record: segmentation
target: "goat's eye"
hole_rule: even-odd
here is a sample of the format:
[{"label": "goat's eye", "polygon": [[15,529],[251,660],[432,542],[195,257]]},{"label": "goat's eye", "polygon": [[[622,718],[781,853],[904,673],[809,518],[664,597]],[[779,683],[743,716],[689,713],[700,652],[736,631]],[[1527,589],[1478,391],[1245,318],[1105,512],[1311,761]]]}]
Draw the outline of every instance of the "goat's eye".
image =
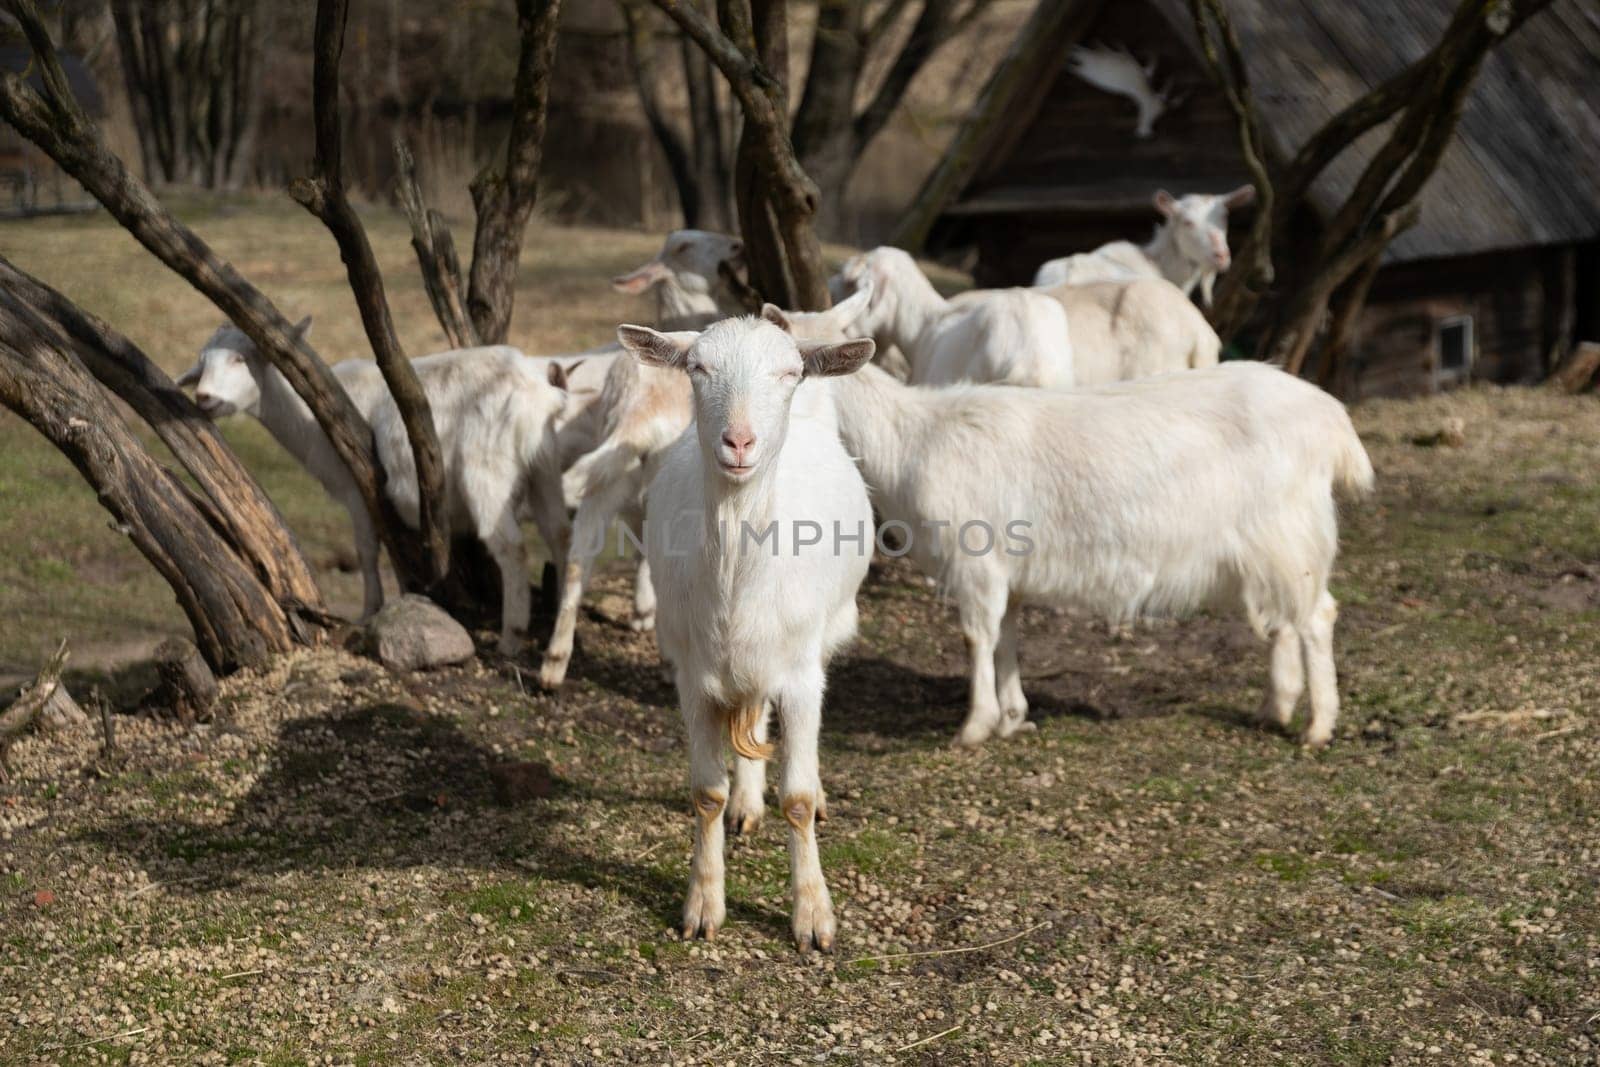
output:
[{"label": "goat's eye", "polygon": [[230,363],[235,364],[240,364],[244,362],[244,357],[242,353],[236,352],[232,352],[229,356]]},{"label": "goat's eye", "polygon": [[671,255],[681,255],[687,252],[688,248],[687,244],[678,244],[671,251]]},{"label": "goat's eye", "polygon": [[698,363],[688,365],[687,370],[690,375],[704,375],[708,372],[705,366]]}]

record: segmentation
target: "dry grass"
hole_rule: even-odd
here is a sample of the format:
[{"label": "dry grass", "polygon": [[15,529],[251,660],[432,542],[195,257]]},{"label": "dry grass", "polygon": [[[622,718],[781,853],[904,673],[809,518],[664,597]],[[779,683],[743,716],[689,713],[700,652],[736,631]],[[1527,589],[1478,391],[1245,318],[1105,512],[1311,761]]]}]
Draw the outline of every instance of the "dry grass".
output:
[{"label": "dry grass", "polygon": [[[730,925],[711,946],[675,940],[689,841],[683,748],[651,641],[626,629],[627,581],[614,572],[582,625],[571,683],[559,700],[522,691],[530,660],[403,680],[334,650],[301,655],[260,677],[232,678],[221,723],[189,732],[155,719],[124,719],[120,762],[101,764],[95,737],[26,741],[17,748],[18,780],[0,791],[0,1062],[295,1063],[543,1062],[1577,1064],[1600,1059],[1600,739],[1594,716],[1600,701],[1600,409],[1593,400],[1485,389],[1433,401],[1371,404],[1356,413],[1381,475],[1378,499],[1346,510],[1339,647],[1346,715],[1333,747],[1311,754],[1253,724],[1266,650],[1234,619],[1152,625],[1123,640],[1086,621],[1033,611],[1025,621],[1025,671],[1039,734],[969,754],[947,748],[963,710],[962,646],[949,609],[899,566],[876,571],[862,595],[863,638],[833,673],[822,760],[832,817],[820,835],[842,929],[838,956],[803,960],[788,946],[781,819],[729,851]],[[548,767],[549,787],[507,797],[495,785],[522,760]],[[1450,415],[1466,420],[1465,448],[1416,447]],[[616,267],[653,242],[609,233]],[[31,625],[72,625],[42,610]]]}]

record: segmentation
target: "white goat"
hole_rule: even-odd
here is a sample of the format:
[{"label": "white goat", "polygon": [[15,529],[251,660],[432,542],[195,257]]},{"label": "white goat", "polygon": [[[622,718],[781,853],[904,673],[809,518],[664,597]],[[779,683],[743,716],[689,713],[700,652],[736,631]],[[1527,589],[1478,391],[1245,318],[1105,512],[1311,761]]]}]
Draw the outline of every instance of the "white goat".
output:
[{"label": "white goat", "polygon": [[[429,397],[445,470],[445,505],[451,530],[474,535],[484,543],[500,571],[502,590],[501,652],[510,656],[519,650],[530,620],[530,594],[520,517],[525,512],[533,519],[559,573],[563,569],[567,540],[567,518],[561,491],[561,419],[567,400],[563,377],[543,361],[530,359],[511,347],[495,346],[444,353],[412,361]],[[387,394],[370,416],[378,457],[387,475],[386,490],[403,520],[415,528],[419,522],[418,488],[412,447],[395,403]]]},{"label": "white goat", "polygon": [[1049,260],[1038,269],[1032,283],[1036,288],[1104,281],[1123,281],[1143,277],[1162,277],[1179,288],[1188,297],[1199,284],[1204,305],[1210,308],[1216,276],[1229,268],[1232,261],[1227,239],[1228,211],[1250,203],[1256,194],[1253,185],[1245,185],[1223,195],[1189,194],[1177,199],[1164,190],[1157,190],[1152,201],[1156,209],[1166,220],[1157,227],[1152,240],[1142,247],[1127,241],[1110,242],[1090,252]]},{"label": "white goat", "polygon": [[745,760],[760,761],[772,751],[765,741],[769,708],[775,705],[782,722],[781,810],[790,826],[792,932],[799,948],[832,949],[836,926],[818,855],[814,824],[823,799],[817,752],[826,663],[857,630],[856,591],[868,571],[872,517],[865,486],[829,421],[791,411],[803,379],[851,373],[872,356],[873,342],[800,343],[773,321],[743,318],[718,323],[696,338],[673,337],[640,327],[621,326],[618,338],[644,363],[686,371],[693,386],[694,424],[668,451],[649,488],[647,552],[662,595],[658,633],[663,656],[673,665],[688,741],[695,826],[691,877],[682,925],[684,935],[711,938],[724,921],[723,810],[747,826],[758,820],[764,804],[757,775],[754,797],[739,792],[751,777],[741,774],[731,799],[723,749],[724,736]]},{"label": "white goat", "polygon": [[1077,77],[1106,92],[1126,97],[1134,103],[1138,112],[1135,134],[1138,139],[1147,139],[1152,136],[1154,124],[1161,116],[1182,102],[1172,97],[1170,79],[1166,86],[1156,90],[1152,82],[1155,72],[1155,61],[1142,64],[1127,50],[1116,48],[1088,48],[1075,45],[1068,56],[1070,69]]},{"label": "white goat", "polygon": [[[1202,312],[1174,286],[1160,278],[1144,278],[1126,282],[1059,286],[1033,291],[1061,303],[1073,330],[1074,375],[1078,385],[1097,385],[1179,370],[1212,367],[1219,362],[1221,342]],[[989,290],[961,293],[953,303],[986,299]]]},{"label": "white goat", "polygon": [[960,380],[1054,387],[1100,384],[1174,370],[1217,364],[1221,342],[1202,314],[1174,287],[1160,279],[1033,290],[972,290],[944,301],[908,254],[895,248],[881,247],[847,260],[830,285],[845,292],[870,279],[874,285],[872,305],[852,328],[873,335],[880,345],[897,344],[906,352],[915,384],[943,384]]},{"label": "white goat", "polygon": [[[301,398],[276,369],[262,357],[249,337],[231,323],[220,326],[202,347],[196,364],[176,380],[179,386],[195,385],[195,402],[212,420],[241,411],[256,418],[350,515],[363,586],[363,619],[378,610],[383,602],[377,534],[360,493],[343,462]],[[363,418],[370,422],[372,412],[389,394],[375,361],[353,360],[335,364],[331,369]],[[308,334],[312,320],[305,318],[296,327],[297,334]]]},{"label": "white goat", "polygon": [[[574,510],[571,547],[561,582],[561,597],[557,618],[541,664],[540,686],[553,691],[563,684],[571,659],[582,595],[611,525],[618,517],[637,539],[642,521],[642,500],[654,458],[680,435],[690,419],[689,386],[683,375],[622,358],[610,363],[599,398],[592,408],[599,439],[564,475],[565,498]],[[613,280],[613,287],[627,293],[655,292],[658,326],[667,330],[698,329],[738,309],[719,276],[721,263],[736,264],[744,246],[738,239],[706,231],[682,230],[669,234],[660,253],[648,263]],[[647,560],[641,559],[635,581],[633,629],[646,632],[654,627],[656,601]]]},{"label": "white goat", "polygon": [[970,707],[958,741],[967,746],[1030,728],[1018,667],[1018,620],[1025,600],[1082,607],[1121,623],[1143,615],[1178,615],[1209,604],[1240,603],[1254,629],[1272,641],[1270,683],[1263,712],[1273,723],[1288,725],[1309,669],[1311,714],[1305,742],[1321,746],[1331,739],[1339,709],[1332,646],[1336,606],[1326,587],[1338,544],[1333,490],[1367,491],[1374,477],[1370,463],[1342,405],[1310,384],[1264,364],[1243,362],[1109,386],[1052,391],[986,386],[930,388],[905,386],[874,366],[833,384],[841,434],[862,470],[883,520],[902,525],[911,558],[955,599],[972,659]]},{"label": "white goat", "polygon": [[[531,360],[507,346],[487,346],[420,358],[412,362],[431,403],[446,466],[456,524],[481,536],[501,566],[503,581],[509,583],[506,531],[496,532],[506,491],[535,504],[534,514],[556,557],[562,552],[564,520],[559,508],[559,469],[551,473],[544,455],[531,450],[545,430],[559,434],[565,418],[560,393],[548,383],[555,360]],[[203,346],[196,364],[177,380],[180,386],[194,385],[196,404],[212,419],[240,412],[255,417],[350,515],[363,582],[363,619],[383,605],[377,534],[360,493],[345,466],[308,407],[278,371],[260,355],[251,339],[231,323],[222,325]],[[413,456],[378,366],[372,360],[348,360],[331,367],[361,416],[373,425],[390,495],[404,519],[416,523],[416,494]],[[502,649],[514,645],[513,632],[527,629],[528,594],[526,577],[504,603]],[[494,415],[501,426],[471,426],[470,412],[496,403],[519,408],[515,415],[504,410]],[[508,459],[491,450],[507,446],[525,462],[518,480],[503,474]],[[513,373],[504,384],[526,386],[515,398],[492,386],[496,377]],[[518,532],[514,573],[525,575]],[[541,487],[528,484],[526,473],[540,472]],[[311,328],[307,318],[295,328],[302,334]]]},{"label": "white goat", "polygon": [[941,296],[907,252],[883,245],[847,260],[836,277],[838,292],[854,292],[870,281],[871,293],[866,309],[853,324],[853,329],[873,337],[881,349],[893,344],[903,352],[911,368],[911,381],[921,384],[941,384],[961,381],[994,382],[1042,387],[1062,387],[1074,384],[1073,342],[1069,334],[1068,319],[1058,301],[1028,289],[985,290],[983,301],[951,302]]}]

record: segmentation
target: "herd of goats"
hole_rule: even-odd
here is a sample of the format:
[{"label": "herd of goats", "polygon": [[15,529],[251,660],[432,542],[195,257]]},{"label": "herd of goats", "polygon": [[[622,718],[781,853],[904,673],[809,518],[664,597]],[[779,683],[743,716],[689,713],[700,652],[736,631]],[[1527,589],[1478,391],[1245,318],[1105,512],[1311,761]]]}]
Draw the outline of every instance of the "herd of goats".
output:
[{"label": "herd of goats", "polygon": [[[452,524],[484,541],[503,575],[502,650],[518,653],[532,608],[519,519],[535,523],[561,575],[560,608],[539,676],[549,690],[565,680],[584,586],[614,521],[644,548],[636,583],[634,628],[654,631],[674,675],[687,734],[696,829],[683,935],[712,937],[725,919],[723,832],[750,832],[763,817],[769,717],[781,719],[780,808],[789,827],[794,937],[800,948],[831,949],[836,925],[813,831],[826,806],[817,763],[826,663],[857,631],[856,596],[875,551],[908,557],[955,602],[971,658],[970,706],[957,741],[968,746],[1031,729],[1018,666],[1018,620],[1024,602],[1081,607],[1116,622],[1236,604],[1272,649],[1263,718],[1285,728],[1309,688],[1308,745],[1328,743],[1338,714],[1329,577],[1337,549],[1335,494],[1369,491],[1374,471],[1342,405],[1309,383],[1257,361],[1219,362],[1219,340],[1188,295],[1227,268],[1226,211],[1250,198],[1249,188],[1225,195],[1155,196],[1163,221],[1147,246],[1121,242],[1043,265],[1034,287],[940,295],[908,254],[885,246],[852,257],[832,280],[832,310],[743,315],[720,271],[742,257],[738,239],[691,229],[671,233],[657,258],[612,282],[622,292],[655,295],[658,327],[619,326],[617,344],[570,356],[530,357],[506,345],[448,352],[416,360],[444,454]],[[207,415],[253,414],[351,513],[369,614],[382,604],[377,538],[356,486],[304,403],[235,326],[221,327],[182,379]],[[407,434],[374,362],[346,360],[333,369],[371,428],[400,516],[417,522],[418,488]],[[736,757],[731,788],[723,743]]]}]

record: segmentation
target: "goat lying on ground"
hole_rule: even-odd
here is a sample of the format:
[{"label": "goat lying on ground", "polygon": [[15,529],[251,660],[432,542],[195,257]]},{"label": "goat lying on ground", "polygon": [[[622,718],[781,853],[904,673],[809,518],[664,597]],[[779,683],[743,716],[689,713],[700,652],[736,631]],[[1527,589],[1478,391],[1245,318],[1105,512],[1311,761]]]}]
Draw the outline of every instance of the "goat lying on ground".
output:
[{"label": "goat lying on ground", "polygon": [[1333,490],[1364,491],[1372,486],[1372,467],[1342,405],[1308,383],[1261,363],[1243,362],[1114,385],[1057,392],[992,386],[911,387],[872,366],[833,384],[841,436],[859,464],[883,519],[904,525],[909,556],[956,600],[972,660],[970,708],[958,741],[972,746],[1028,727],[1018,665],[1018,619],[1024,601],[1079,606],[1121,623],[1143,615],[1178,615],[1209,604],[1239,603],[1255,630],[1273,642],[1266,717],[1287,726],[1309,671],[1311,714],[1305,742],[1322,746],[1333,734],[1338,706],[1332,643],[1336,606],[1326,587],[1338,544]]},{"label": "goat lying on ground", "polygon": [[1151,241],[1142,247],[1127,241],[1110,242],[1090,252],[1049,260],[1038,269],[1032,284],[1042,288],[1105,281],[1127,281],[1142,277],[1164,278],[1189,296],[1198,283],[1204,305],[1210,308],[1216,276],[1230,267],[1231,257],[1227,240],[1228,212],[1254,200],[1254,186],[1246,185],[1222,195],[1190,194],[1177,199],[1163,189],[1155,192],[1153,203],[1165,220],[1157,228]]},{"label": "goat lying on ground", "polygon": [[[641,361],[687,374],[693,391],[694,427],[669,448],[649,488],[647,553],[661,594],[658,633],[662,654],[673,667],[688,739],[695,826],[691,878],[683,920],[683,935],[712,937],[724,921],[723,815],[730,796],[722,745],[725,736],[745,759],[765,758],[768,711],[775,706],[782,723],[781,809],[789,826],[794,938],[801,948],[832,948],[836,925],[813,831],[822,796],[817,750],[826,663],[856,631],[855,594],[868,569],[872,517],[862,478],[839,442],[831,420],[793,411],[807,378],[848,374],[872,356],[870,340],[830,344],[799,342],[773,322],[744,318],[719,322],[697,337],[668,336],[640,327],[622,326],[618,337]],[[841,533],[855,549],[841,548]]]}]

